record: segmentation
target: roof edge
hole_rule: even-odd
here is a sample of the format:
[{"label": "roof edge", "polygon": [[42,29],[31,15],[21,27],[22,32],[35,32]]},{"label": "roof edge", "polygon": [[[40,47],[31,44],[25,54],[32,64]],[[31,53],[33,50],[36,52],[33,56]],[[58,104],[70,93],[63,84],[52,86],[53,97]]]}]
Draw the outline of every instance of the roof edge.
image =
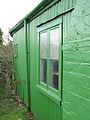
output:
[{"label": "roof edge", "polygon": [[[42,7],[46,7],[45,6],[53,1],[57,2],[58,1],[60,0],[42,0],[33,10],[22,19],[12,28],[11,28],[9,32],[12,37],[14,33],[18,30],[24,26],[24,20],[28,21],[28,19],[29,19],[37,14],[39,12],[44,8]],[[30,17],[30,18],[29,18],[29,17]]]}]

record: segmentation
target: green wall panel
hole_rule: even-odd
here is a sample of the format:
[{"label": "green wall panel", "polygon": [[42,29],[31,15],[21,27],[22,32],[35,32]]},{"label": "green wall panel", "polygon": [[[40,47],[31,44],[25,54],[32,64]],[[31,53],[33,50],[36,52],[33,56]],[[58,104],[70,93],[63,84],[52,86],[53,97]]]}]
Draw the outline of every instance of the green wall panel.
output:
[{"label": "green wall panel", "polygon": [[90,23],[89,18],[90,20],[90,16],[88,13],[90,8],[88,6],[90,5],[90,1],[85,0],[81,1],[82,0],[77,0],[77,3],[71,17],[71,24],[70,24],[64,37],[63,52],[63,91],[63,120],[89,120],[90,118],[90,27],[89,25]]},{"label": "green wall panel", "polygon": [[[62,118],[62,113],[61,106],[56,104],[55,102],[43,94],[39,92],[37,87],[38,75],[39,65],[38,67],[39,47],[39,42],[37,38],[37,26],[41,24],[46,22],[51,19],[63,12],[71,8],[75,5],[75,1],[74,0],[74,4],[72,0],[71,0],[70,5],[65,5],[67,4],[65,0],[61,0],[63,1],[60,1],[48,9],[43,13],[39,16],[29,23],[28,24],[28,29],[31,31],[27,33],[29,34],[28,39],[30,46],[29,45],[30,51],[30,66],[29,64],[30,68],[30,91],[31,101],[30,99],[31,105],[31,110],[34,114],[36,116],[37,120],[61,120]],[[65,30],[64,32],[66,32],[71,21],[71,12],[67,13],[69,14],[65,14],[63,20],[64,18],[64,26],[63,26]]]},{"label": "green wall panel", "polygon": [[16,57],[14,57],[14,61],[15,67],[16,68],[15,71],[15,78],[17,81],[18,86],[17,87],[17,92],[19,96],[23,99],[26,104],[28,103],[27,98],[27,75],[26,60],[26,46],[24,45],[26,45],[24,37],[24,28],[21,29],[17,32],[15,33],[13,37],[14,39],[14,45],[16,45],[17,43],[18,47],[18,56]]},{"label": "green wall panel", "polygon": [[[28,55],[28,79],[30,84],[30,88],[29,92],[30,96],[31,110],[38,120],[90,120],[90,67],[90,19],[90,9],[89,4],[90,6],[90,1],[84,0],[77,0],[77,4],[75,0],[62,0],[56,3],[29,23],[27,25],[27,39],[28,43],[27,50],[29,54]],[[39,91],[38,90],[37,86],[38,76],[38,69],[39,46],[39,42],[37,38],[37,26],[42,24],[53,18],[70,9],[75,6],[75,9],[66,13],[62,15],[63,17],[63,48],[62,46],[63,54],[63,92],[62,90],[63,97],[63,102],[62,107]],[[27,102],[27,97],[28,99],[27,92],[27,76],[26,55],[26,43],[24,33],[24,27],[17,32],[13,36],[15,44],[18,44],[18,58],[14,58],[15,66],[15,68],[17,72],[16,77],[19,83],[18,82],[17,91],[19,96],[23,99],[26,104]]]}]

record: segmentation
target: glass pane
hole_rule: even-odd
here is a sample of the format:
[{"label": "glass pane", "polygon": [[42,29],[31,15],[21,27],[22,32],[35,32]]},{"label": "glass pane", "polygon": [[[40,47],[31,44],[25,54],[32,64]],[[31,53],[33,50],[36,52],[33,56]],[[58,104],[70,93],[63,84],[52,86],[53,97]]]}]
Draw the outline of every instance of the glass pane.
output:
[{"label": "glass pane", "polygon": [[58,89],[58,60],[50,60],[50,84],[53,88]]},{"label": "glass pane", "polygon": [[59,51],[58,53],[59,49],[59,28],[57,28],[50,31],[50,58],[52,59],[56,58],[54,59],[58,59],[58,55]]},{"label": "glass pane", "polygon": [[59,52],[59,28],[56,28],[50,31],[50,85],[54,88],[58,90],[58,75],[59,77],[58,70],[59,72],[58,68],[58,64]]},{"label": "glass pane", "polygon": [[18,57],[18,44],[17,44],[15,45],[14,46],[14,57]]},{"label": "glass pane", "polygon": [[45,59],[41,59],[40,62],[40,81],[44,83],[46,83],[47,75],[47,60]]},{"label": "glass pane", "polygon": [[45,58],[43,57],[47,58],[47,32],[43,32],[45,33],[40,33],[40,57],[43,58]]}]

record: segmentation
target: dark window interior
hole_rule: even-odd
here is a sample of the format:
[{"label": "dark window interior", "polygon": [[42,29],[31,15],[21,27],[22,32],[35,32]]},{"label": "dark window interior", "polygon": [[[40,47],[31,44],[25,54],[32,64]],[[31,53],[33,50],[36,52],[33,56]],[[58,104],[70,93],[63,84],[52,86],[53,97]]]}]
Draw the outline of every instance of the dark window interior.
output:
[{"label": "dark window interior", "polygon": [[41,59],[40,64],[40,76],[41,82],[46,83],[47,73],[47,60],[45,59]]},{"label": "dark window interior", "polygon": [[50,84],[53,88],[58,89],[58,60],[50,60]]}]

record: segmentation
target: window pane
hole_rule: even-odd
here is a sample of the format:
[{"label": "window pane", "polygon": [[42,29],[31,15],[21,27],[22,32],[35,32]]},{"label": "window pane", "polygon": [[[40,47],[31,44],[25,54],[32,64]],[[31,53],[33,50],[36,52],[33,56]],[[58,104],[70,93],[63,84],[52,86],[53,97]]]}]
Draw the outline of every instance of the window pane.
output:
[{"label": "window pane", "polygon": [[56,28],[50,31],[50,85],[54,88],[58,90],[58,75],[59,77],[58,73],[59,69],[58,71],[58,65],[59,51],[59,28]]},{"label": "window pane", "polygon": [[47,75],[47,60],[45,59],[41,59],[40,62],[40,81],[44,83],[46,83]]},{"label": "window pane", "polygon": [[58,89],[58,60],[50,60],[50,84],[53,88]]},{"label": "window pane", "polygon": [[14,46],[14,57],[18,57],[18,44],[17,44],[15,45]]},{"label": "window pane", "polygon": [[43,57],[47,58],[47,32],[43,32],[45,33],[40,33],[40,57],[42,57],[45,58]]},{"label": "window pane", "polygon": [[57,28],[50,31],[50,58],[52,59],[56,58],[54,59],[58,59],[58,55],[59,51],[58,53],[59,49],[59,28]]}]

